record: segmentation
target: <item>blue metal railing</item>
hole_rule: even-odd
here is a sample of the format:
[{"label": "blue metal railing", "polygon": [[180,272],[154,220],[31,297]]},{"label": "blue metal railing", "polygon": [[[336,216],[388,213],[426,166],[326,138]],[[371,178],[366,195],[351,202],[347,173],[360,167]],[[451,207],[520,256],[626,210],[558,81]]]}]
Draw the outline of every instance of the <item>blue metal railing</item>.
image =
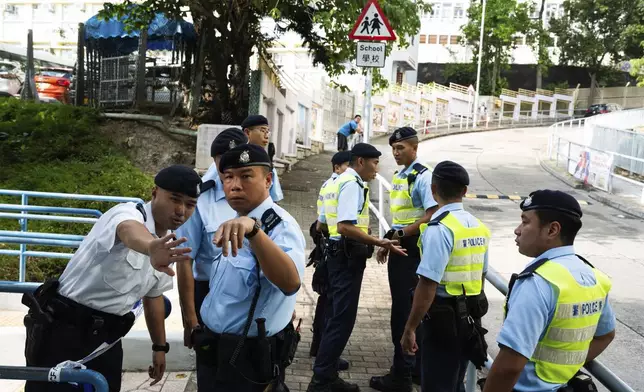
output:
[{"label": "blue metal railing", "polygon": [[51,368],[26,367],[10,366],[0,366],[0,379],[6,379],[64,383],[80,383],[91,384],[94,388],[94,392],[109,392],[107,381],[103,375],[95,371],[87,369],[77,369],[63,368],[59,369]]},{"label": "blue metal railing", "polygon": [[[41,220],[70,223],[94,224],[103,213],[96,209],[28,205],[31,198],[61,199],[83,201],[112,202],[116,203],[127,202],[143,203],[140,198],[58,193],[0,189],[0,195],[21,197],[21,204],[0,204],[0,219],[18,219],[20,226],[20,231],[0,231],[0,243],[20,244],[19,250],[11,249],[0,249],[0,255],[19,256],[19,281],[24,283],[26,274],[26,262],[28,257],[56,258],[71,259],[72,253],[33,251],[27,249],[28,245],[40,245],[77,248],[85,236],[54,233],[40,233],[28,232],[28,220]],[[45,214],[68,214],[66,215],[47,215]]]}]

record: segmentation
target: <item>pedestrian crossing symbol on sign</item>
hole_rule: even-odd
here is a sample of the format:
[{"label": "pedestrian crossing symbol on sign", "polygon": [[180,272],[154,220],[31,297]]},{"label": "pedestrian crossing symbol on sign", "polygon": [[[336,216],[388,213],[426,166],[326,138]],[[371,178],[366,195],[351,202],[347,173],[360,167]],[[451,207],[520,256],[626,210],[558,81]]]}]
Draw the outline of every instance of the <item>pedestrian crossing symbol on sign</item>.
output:
[{"label": "pedestrian crossing symbol on sign", "polygon": [[376,0],[369,0],[357,20],[349,35],[349,39],[356,40],[383,41],[395,41],[396,37],[394,32],[390,25],[388,20],[382,11]]}]

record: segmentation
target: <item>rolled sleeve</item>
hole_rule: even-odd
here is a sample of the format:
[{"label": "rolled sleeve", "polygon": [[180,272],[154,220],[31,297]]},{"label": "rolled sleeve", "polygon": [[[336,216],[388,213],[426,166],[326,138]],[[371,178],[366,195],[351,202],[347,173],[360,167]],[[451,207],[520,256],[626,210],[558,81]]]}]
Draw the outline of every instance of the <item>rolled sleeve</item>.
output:
[{"label": "rolled sleeve", "polygon": [[511,294],[509,302],[509,311],[497,338],[499,344],[507,347],[529,359],[532,355],[542,335],[549,324],[551,315],[554,311],[552,289],[546,281],[539,277],[531,276],[516,283]]},{"label": "rolled sleeve", "polygon": [[181,226],[175,232],[177,238],[186,237],[188,241],[178,246],[182,248],[191,248],[190,257],[191,259],[195,260],[200,248],[203,234],[203,224],[200,213],[199,207],[197,207],[191,217]]},{"label": "rolled sleeve", "polygon": [[449,260],[453,243],[451,232],[445,226],[439,225],[428,226],[422,236],[422,246],[423,252],[420,263],[417,269],[417,274],[422,276],[435,282],[440,283]]},{"label": "rolled sleeve", "polygon": [[[305,272],[305,245],[305,240],[301,230],[298,226],[290,222],[283,222],[282,225],[283,229],[278,231],[274,236],[271,236],[271,240],[291,258],[296,268],[301,281],[303,280]],[[299,290],[299,286],[298,289],[292,292],[285,292],[280,289],[284,295],[289,296],[296,294]]]},{"label": "rolled sleeve", "polygon": [[160,296],[164,293],[173,289],[173,278],[163,273],[154,272],[157,279],[156,284],[152,287],[145,296],[149,298],[154,298]]},{"label": "rolled sleeve", "polygon": [[437,206],[437,203],[433,197],[431,190],[431,174],[428,172],[424,172],[416,181],[416,185],[413,192],[416,199],[422,203],[423,210],[427,210],[436,206]]},{"label": "rolled sleeve", "polygon": [[342,222],[349,221],[356,224],[358,217],[358,212],[360,208],[359,203],[359,196],[362,188],[360,186],[356,181],[350,181],[343,184],[339,191],[338,202],[338,214],[337,218],[338,222]]},{"label": "rolled sleeve", "polygon": [[609,297],[606,297],[605,305],[600,316],[597,328],[594,336],[602,336],[607,334],[615,330],[616,318],[615,314],[609,300]]},{"label": "rolled sleeve", "polygon": [[131,220],[144,224],[145,222],[143,216],[134,203],[127,203],[116,206],[101,218],[99,220],[94,227],[99,228],[97,235],[95,237],[99,246],[108,252],[110,252],[113,247],[119,240],[117,236],[117,227],[123,222]]},{"label": "rolled sleeve", "polygon": [[279,179],[276,169],[272,169],[273,178],[272,179],[272,183],[269,191],[270,195],[274,202],[278,202],[282,200],[284,196]]}]

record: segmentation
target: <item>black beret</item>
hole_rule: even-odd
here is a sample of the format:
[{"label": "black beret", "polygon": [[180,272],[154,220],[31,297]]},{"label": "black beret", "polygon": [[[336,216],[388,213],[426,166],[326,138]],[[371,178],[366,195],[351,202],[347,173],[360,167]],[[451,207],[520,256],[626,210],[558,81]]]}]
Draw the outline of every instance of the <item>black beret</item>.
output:
[{"label": "black beret", "polygon": [[250,166],[264,166],[272,168],[271,162],[267,152],[260,146],[252,144],[247,144],[243,145],[240,145],[224,153],[219,164],[219,170],[223,173],[226,169],[233,168],[238,168]]},{"label": "black beret", "polygon": [[248,143],[248,138],[240,129],[236,128],[227,128],[216,136],[214,140],[211,145],[211,158],[222,154],[238,145],[240,145]]},{"label": "black beret", "polygon": [[374,146],[366,143],[358,143],[354,145],[351,151],[351,155],[364,158],[377,158],[381,156],[381,152],[377,150]]},{"label": "black beret", "polygon": [[340,165],[351,160],[351,151],[341,151],[334,154],[331,161],[333,165]]},{"label": "black beret", "polygon": [[267,127],[269,124],[267,118],[261,115],[249,115],[242,123],[241,125],[242,129],[250,128],[250,127],[266,125]]},{"label": "black beret", "polygon": [[190,167],[182,165],[174,165],[165,168],[158,172],[154,180],[155,184],[166,191],[180,193],[195,198],[199,196],[202,182],[198,174]]},{"label": "black beret", "polygon": [[403,127],[398,129],[390,136],[389,141],[389,143],[390,147],[394,143],[406,140],[412,138],[417,137],[417,134],[416,130],[410,127]]},{"label": "black beret", "polygon": [[433,171],[433,175],[441,179],[450,181],[459,184],[467,186],[469,185],[469,176],[465,168],[458,164],[454,162],[450,161],[442,161],[436,165]]},{"label": "black beret", "polygon": [[580,205],[576,199],[571,195],[561,191],[551,190],[538,190],[530,193],[529,197],[521,202],[520,207],[523,211],[536,210],[551,210],[563,212],[573,217],[581,218],[583,214]]}]

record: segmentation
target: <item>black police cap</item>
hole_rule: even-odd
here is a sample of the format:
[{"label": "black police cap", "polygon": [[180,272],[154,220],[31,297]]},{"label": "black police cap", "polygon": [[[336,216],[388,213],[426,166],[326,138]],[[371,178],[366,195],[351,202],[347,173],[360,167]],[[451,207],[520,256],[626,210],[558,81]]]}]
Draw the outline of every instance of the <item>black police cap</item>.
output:
[{"label": "black police cap", "polygon": [[196,198],[199,196],[202,182],[198,174],[190,167],[182,165],[174,165],[165,168],[158,172],[154,179],[155,185],[167,191],[179,193]]},{"label": "black police cap", "polygon": [[241,126],[243,130],[244,129],[257,126],[267,126],[269,125],[268,121],[266,117],[262,115],[250,115],[242,122]]},{"label": "black police cap", "polygon": [[227,169],[238,168],[252,166],[265,166],[269,168],[273,168],[267,152],[260,146],[252,144],[246,144],[235,147],[224,153],[220,161],[219,169],[222,173]]},{"label": "black police cap", "polygon": [[390,136],[389,141],[390,147],[394,143],[399,142],[416,137],[418,136],[416,130],[410,127],[403,127],[398,129]]},{"label": "black police cap", "polygon": [[465,168],[458,164],[454,162],[450,161],[442,161],[436,165],[433,171],[433,176],[445,180],[449,181],[466,186],[470,185],[469,184],[469,176]]},{"label": "black police cap", "polygon": [[381,156],[381,152],[377,150],[374,146],[366,143],[358,143],[351,149],[351,155],[364,158],[377,158]]},{"label": "black police cap", "polygon": [[237,146],[248,143],[248,139],[246,135],[238,128],[228,128],[218,134],[214,140],[211,145],[211,157],[214,157],[220,155]]},{"label": "black police cap", "polygon": [[330,162],[334,165],[340,165],[351,160],[351,151],[341,151],[334,154]]},{"label": "black police cap", "polygon": [[538,190],[530,193],[529,197],[522,201],[520,207],[523,211],[538,210],[551,210],[561,212],[577,218],[581,218],[583,214],[579,203],[574,197],[567,193],[561,191],[544,189],[546,190]]}]

